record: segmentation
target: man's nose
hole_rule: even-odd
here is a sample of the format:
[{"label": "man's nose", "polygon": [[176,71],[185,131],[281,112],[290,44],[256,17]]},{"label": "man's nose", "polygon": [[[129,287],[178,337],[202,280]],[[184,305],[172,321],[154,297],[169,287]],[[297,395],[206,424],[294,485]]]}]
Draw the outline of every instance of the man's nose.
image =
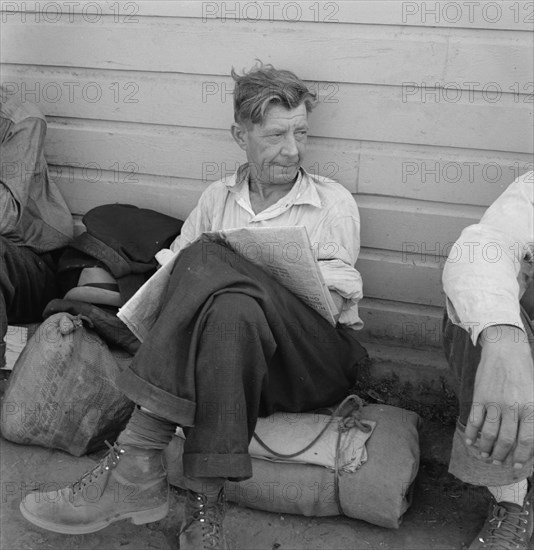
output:
[{"label": "man's nose", "polygon": [[284,141],[282,152],[287,158],[295,159],[298,158],[299,152],[297,145],[296,138],[292,135],[288,135]]}]

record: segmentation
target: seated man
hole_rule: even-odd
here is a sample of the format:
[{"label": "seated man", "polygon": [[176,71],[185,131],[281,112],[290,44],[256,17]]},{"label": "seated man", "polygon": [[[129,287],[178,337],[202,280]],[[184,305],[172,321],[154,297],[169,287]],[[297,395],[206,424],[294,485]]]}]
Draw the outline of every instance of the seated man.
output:
[{"label": "seated man", "polygon": [[[352,195],[337,182],[308,174],[301,166],[307,142],[308,118],[316,97],[294,73],[263,65],[240,77],[233,70],[235,122],[230,130],[237,144],[245,151],[248,162],[233,175],[209,186],[184,224],[182,232],[172,248],[179,253],[152,278],[132,301],[148,292],[172,264],[161,294],[153,289],[144,307],[162,302],[157,317],[129,368],[118,381],[121,388],[138,406],[111,452],[97,467],[57,495],[27,496],[20,505],[23,515],[34,524],[58,532],[76,534],[94,532],[114,521],[130,517],[135,524],[159,520],[168,512],[168,489],[161,456],[179,424],[187,434],[182,462],[188,491],[180,537],[180,549],[225,547],[222,525],[224,508],[224,481],[243,480],[252,476],[248,446],[258,418],[280,410],[294,412],[310,410],[339,402],[351,389],[359,365],[368,355],[354,336],[361,325],[357,304],[362,295],[362,279],[354,267],[359,250],[359,213]],[[223,245],[204,240],[202,232],[246,226],[263,227],[304,225],[317,252],[321,271],[339,309],[339,322],[335,327],[258,267],[237,255]]]},{"label": "seated man", "polygon": [[527,479],[532,473],[534,447],[533,292],[534,222],[534,172],[529,172],[512,183],[487,211],[479,223],[465,229],[451,251],[443,275],[448,315],[444,324],[444,342],[447,358],[458,380],[460,413],[453,444],[450,472],[466,483],[487,486],[493,498],[486,523],[469,549],[527,549],[533,532],[533,495]]},{"label": "seated man", "polygon": [[73,233],[72,217],[57,187],[49,180],[47,166],[43,152],[46,129],[46,120],[34,105],[20,102],[0,86],[0,368],[5,363],[5,344],[4,340],[9,322],[16,323],[40,322],[42,312],[49,301],[56,297],[55,267],[59,249],[63,247],[72,239]]}]

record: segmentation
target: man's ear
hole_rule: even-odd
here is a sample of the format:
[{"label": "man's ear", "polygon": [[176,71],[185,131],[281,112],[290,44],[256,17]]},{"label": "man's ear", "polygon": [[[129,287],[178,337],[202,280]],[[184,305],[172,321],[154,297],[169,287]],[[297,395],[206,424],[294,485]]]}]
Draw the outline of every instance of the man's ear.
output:
[{"label": "man's ear", "polygon": [[241,149],[246,151],[247,147],[246,141],[246,137],[247,129],[243,125],[233,122],[230,130],[233,137],[236,142]]}]

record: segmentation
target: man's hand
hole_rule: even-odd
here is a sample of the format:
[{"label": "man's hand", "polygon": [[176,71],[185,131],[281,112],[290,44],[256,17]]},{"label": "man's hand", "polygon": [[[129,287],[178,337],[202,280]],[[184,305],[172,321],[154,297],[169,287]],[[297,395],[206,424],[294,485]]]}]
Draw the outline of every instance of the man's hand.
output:
[{"label": "man's hand", "polygon": [[471,444],[477,440],[477,435],[480,430],[480,438],[477,444],[483,458],[491,457],[495,463],[501,463],[512,451],[514,467],[521,468],[534,453],[534,369],[532,353],[525,333],[520,329],[507,325],[497,325],[484,330],[481,334],[482,350],[481,358],[475,380],[473,403],[465,431],[466,443]]}]

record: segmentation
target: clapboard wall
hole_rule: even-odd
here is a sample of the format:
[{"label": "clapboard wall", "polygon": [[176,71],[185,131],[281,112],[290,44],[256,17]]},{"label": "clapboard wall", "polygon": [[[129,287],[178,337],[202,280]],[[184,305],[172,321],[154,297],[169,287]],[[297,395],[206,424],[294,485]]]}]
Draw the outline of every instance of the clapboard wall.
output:
[{"label": "clapboard wall", "polygon": [[2,84],[24,101],[36,102],[50,120],[46,151],[53,177],[57,180],[74,215],[81,215],[96,205],[112,202],[128,202],[185,218],[208,183],[232,171],[245,159],[228,132],[232,117],[230,68],[250,68],[257,59],[294,71],[319,92],[320,102],[312,117],[307,168],[338,180],[354,194],[362,216],[362,250],[357,266],[365,279],[362,312],[368,335],[389,337],[414,346],[438,345],[443,298],[440,279],[444,258],[462,228],[478,219],[486,206],[518,175],[532,168],[533,134],[533,2],[414,2],[386,1],[289,2],[2,2]]}]

